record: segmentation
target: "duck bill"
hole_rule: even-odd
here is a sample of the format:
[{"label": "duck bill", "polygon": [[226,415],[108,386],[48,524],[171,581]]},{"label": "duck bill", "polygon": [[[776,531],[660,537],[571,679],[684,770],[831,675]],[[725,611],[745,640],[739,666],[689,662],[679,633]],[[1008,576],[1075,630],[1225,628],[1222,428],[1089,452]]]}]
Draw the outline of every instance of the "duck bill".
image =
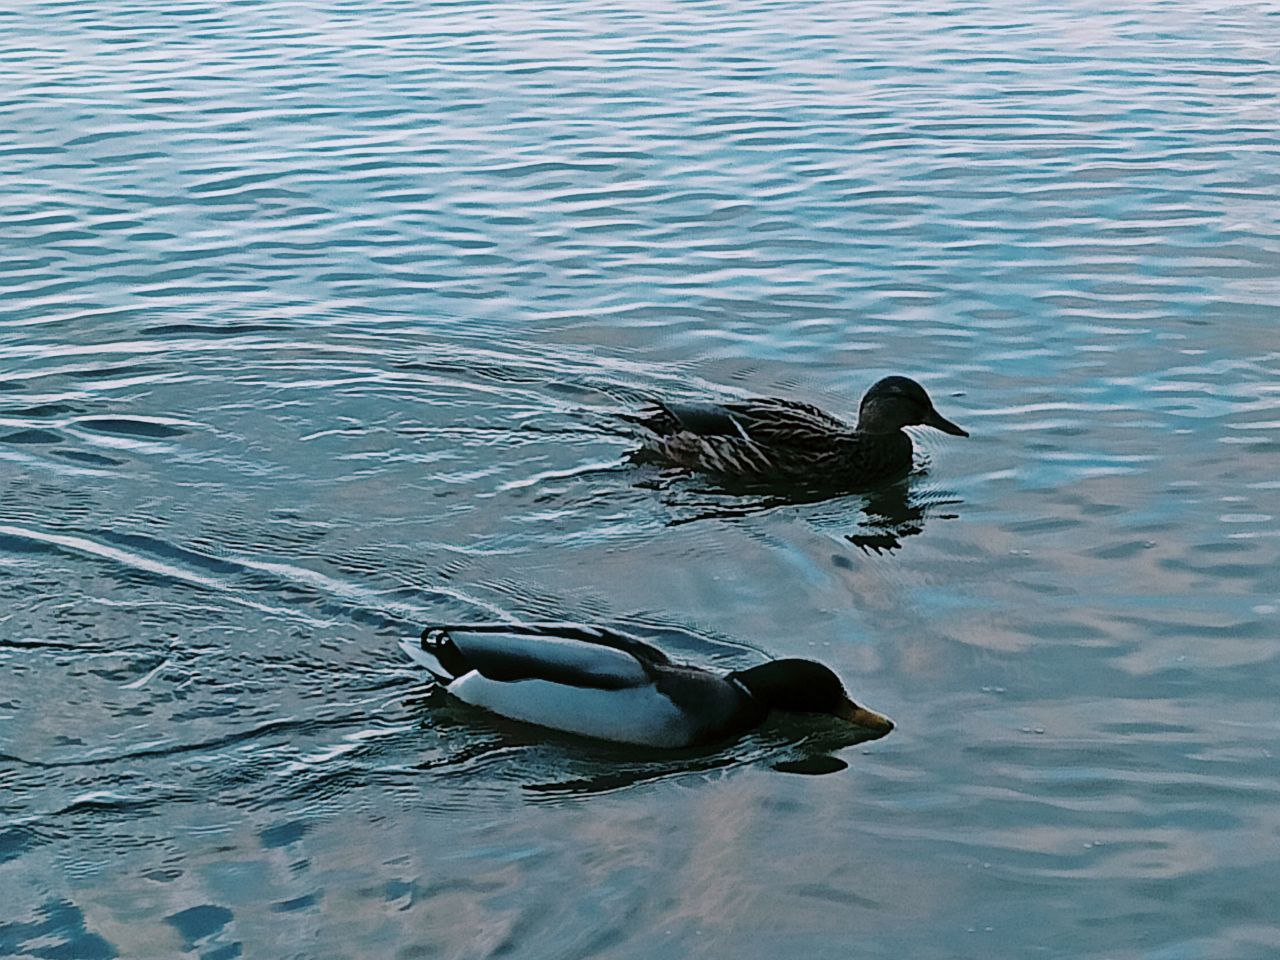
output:
[{"label": "duck bill", "polygon": [[843,720],[866,730],[873,732],[879,737],[887,734],[894,729],[894,724],[890,719],[880,714],[860,706],[847,699],[837,711],[836,716]]},{"label": "duck bill", "polygon": [[970,435],[967,431],[942,416],[935,409],[931,409],[923,421],[923,425],[929,426],[948,434],[961,437],[969,437]]}]

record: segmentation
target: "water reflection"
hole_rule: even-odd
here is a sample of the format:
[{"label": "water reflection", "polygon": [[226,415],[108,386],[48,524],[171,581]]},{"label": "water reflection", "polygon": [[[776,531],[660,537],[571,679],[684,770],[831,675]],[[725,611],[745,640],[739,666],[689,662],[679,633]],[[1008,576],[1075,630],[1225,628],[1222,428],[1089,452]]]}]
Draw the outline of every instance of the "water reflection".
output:
[{"label": "water reflection", "polygon": [[913,492],[910,478],[865,495],[861,510],[863,518],[857,531],[845,535],[845,539],[866,552],[879,554],[901,549],[903,539],[918,535],[923,532],[927,516],[942,519],[957,519],[959,515],[953,511],[939,512],[939,508],[958,506],[962,501],[954,496],[939,500],[937,493],[927,496],[921,492]]},{"label": "water reflection", "polygon": [[740,767],[766,765],[779,772],[819,775],[841,772],[849,764],[834,753],[878,738],[873,734],[843,725],[839,728],[822,718],[774,717],[765,726],[740,739],[716,749],[700,748],[677,751],[651,751],[610,744],[594,744],[585,752],[581,750],[582,740],[565,745],[575,750],[564,754],[553,779],[521,784],[528,793],[544,796],[585,796],[612,792],[655,781],[723,774]]},{"label": "water reflection", "polygon": [[883,554],[901,549],[905,540],[923,533],[927,519],[952,520],[960,516],[954,508],[964,502],[956,495],[923,486],[923,471],[871,491],[832,497],[829,490],[800,490],[783,494],[740,495],[731,489],[691,485],[685,473],[669,471],[637,482],[636,486],[653,489],[663,494],[663,501],[673,514],[666,524],[673,527],[709,520],[735,520],[785,508],[822,504],[822,508],[809,514],[808,519],[826,528],[835,528],[839,536],[868,553]]},{"label": "water reflection", "polygon": [[[1277,859],[1258,838],[1280,835],[1274,740],[1280,624],[1275,466],[1280,420],[1274,313],[1277,251],[1274,4],[923,4],[525,4],[494,17],[495,4],[314,3],[263,0],[215,17],[201,4],[5,3],[5,146],[0,318],[0,840],[0,956],[630,956],[836,957],[1029,956],[1051,942],[1067,957],[1275,957]],[[767,655],[820,657],[906,721],[883,745],[825,751],[798,732],[754,736],[695,755],[648,758],[513,730],[453,707],[404,710],[404,694],[426,688],[394,650],[405,624],[482,615],[689,623],[700,637],[661,636],[672,654],[721,667]],[[965,392],[984,429],[924,476],[862,495],[774,501],[620,463],[629,443],[597,422],[654,396],[793,395],[851,413],[859,385],[906,366]]]}]

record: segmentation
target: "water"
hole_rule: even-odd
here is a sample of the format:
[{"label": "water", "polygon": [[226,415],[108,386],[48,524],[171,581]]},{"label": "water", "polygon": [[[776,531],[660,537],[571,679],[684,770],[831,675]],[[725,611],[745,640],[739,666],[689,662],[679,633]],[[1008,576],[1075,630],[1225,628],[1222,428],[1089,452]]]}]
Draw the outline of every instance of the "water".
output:
[{"label": "water", "polygon": [[[84,1],[13,4],[0,15],[0,778],[0,954],[39,957],[863,957],[1264,958],[1280,953],[1277,748],[1280,641],[1280,357],[1275,338],[1280,256],[1279,16],[1270,4],[1062,3],[411,3],[398,0],[128,4]],[[613,621],[657,639],[679,656],[724,667],[787,654],[822,658],[900,726],[885,740],[858,745],[783,724],[714,750],[666,759],[514,729],[441,701],[401,659],[394,640],[429,620],[506,616]],[[626,464],[616,416],[652,395],[788,394],[849,415],[866,385],[887,372],[916,375],[972,440],[921,434],[922,471],[902,489],[811,503],[747,501]]]}]

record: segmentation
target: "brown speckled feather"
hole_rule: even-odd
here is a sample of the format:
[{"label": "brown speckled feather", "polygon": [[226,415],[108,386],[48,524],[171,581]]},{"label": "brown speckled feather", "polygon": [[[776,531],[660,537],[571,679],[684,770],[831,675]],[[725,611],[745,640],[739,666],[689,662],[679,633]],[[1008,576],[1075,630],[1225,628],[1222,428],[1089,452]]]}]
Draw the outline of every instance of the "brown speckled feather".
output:
[{"label": "brown speckled feather", "polygon": [[662,404],[638,421],[651,432],[643,439],[646,451],[667,463],[749,483],[787,483],[858,488],[909,472],[912,462],[911,440],[902,432],[867,434],[811,405],[777,398],[760,398],[716,404]]}]

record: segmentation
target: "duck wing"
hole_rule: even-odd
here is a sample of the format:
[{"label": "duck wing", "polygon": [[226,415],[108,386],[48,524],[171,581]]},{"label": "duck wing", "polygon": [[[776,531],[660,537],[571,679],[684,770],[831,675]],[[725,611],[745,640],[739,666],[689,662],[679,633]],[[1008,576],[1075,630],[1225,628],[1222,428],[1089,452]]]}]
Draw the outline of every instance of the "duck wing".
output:
[{"label": "duck wing", "polygon": [[421,640],[405,640],[402,645],[411,658],[428,667],[457,699],[510,719],[603,740],[665,748],[685,747],[736,733],[762,720],[767,710],[720,674],[672,663],[663,652],[634,636],[609,629],[570,624],[493,624],[427,627]]},{"label": "duck wing", "polygon": [[658,401],[655,409],[639,421],[658,436],[691,435],[704,438],[726,437],[766,446],[779,445],[823,447],[831,445],[833,436],[843,436],[852,432],[850,425],[813,405],[777,398],[753,398],[721,403],[685,403]]},{"label": "duck wing", "polygon": [[451,681],[473,671],[490,680],[508,682],[528,680],[541,680],[574,687],[615,690],[651,684],[651,667],[670,663],[662,651],[634,637],[614,631],[571,624],[470,624],[426,628],[420,645],[423,656],[405,646],[408,654],[440,676],[427,657],[440,666]]},{"label": "duck wing", "polygon": [[830,446],[835,438],[848,436],[854,429],[844,421],[812,405],[778,398],[756,398],[732,403],[727,405],[744,428],[749,438],[756,443],[768,446],[776,444],[824,449]]}]

